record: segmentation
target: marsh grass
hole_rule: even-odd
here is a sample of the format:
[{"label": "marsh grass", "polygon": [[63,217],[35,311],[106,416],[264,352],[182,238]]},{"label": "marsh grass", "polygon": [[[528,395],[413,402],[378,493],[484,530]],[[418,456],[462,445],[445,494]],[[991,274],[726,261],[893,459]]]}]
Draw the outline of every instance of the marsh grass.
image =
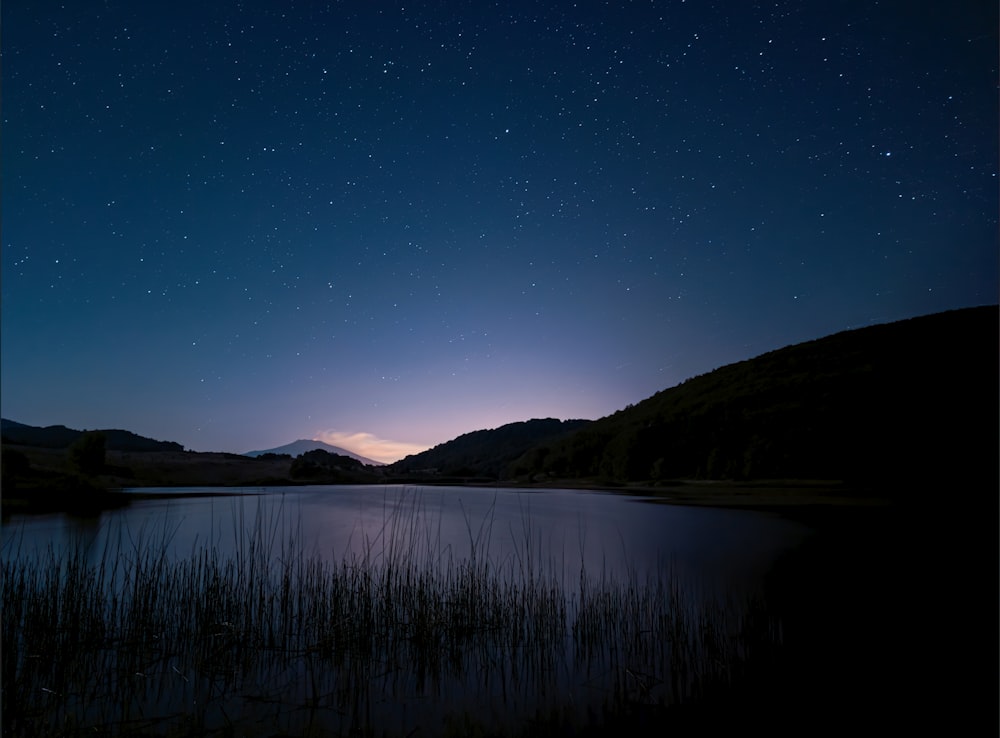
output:
[{"label": "marsh grass", "polygon": [[499,561],[487,555],[494,520],[467,521],[470,555],[457,557],[414,504],[387,507],[381,532],[335,563],[305,551],[296,523],[281,510],[245,519],[241,508],[233,514],[234,554],[224,555],[210,541],[193,547],[189,556],[169,556],[173,530],[120,531],[94,563],[80,550],[27,555],[5,550],[2,583],[2,712],[4,735],[404,735],[478,731],[507,734],[587,728],[637,710],[687,704],[739,678],[745,665],[780,642],[780,631],[755,600],[693,599],[669,567],[643,577],[581,574],[571,585],[552,572],[564,570],[546,559],[526,516],[514,554]]}]

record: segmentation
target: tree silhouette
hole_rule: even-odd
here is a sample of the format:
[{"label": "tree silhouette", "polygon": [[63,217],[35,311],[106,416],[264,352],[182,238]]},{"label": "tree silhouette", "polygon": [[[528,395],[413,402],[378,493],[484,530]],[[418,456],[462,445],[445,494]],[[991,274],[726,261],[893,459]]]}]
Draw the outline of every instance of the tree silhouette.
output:
[{"label": "tree silhouette", "polygon": [[106,442],[105,435],[100,432],[85,432],[69,448],[70,459],[74,466],[82,473],[86,475],[96,475],[102,472],[105,466],[106,450]]}]

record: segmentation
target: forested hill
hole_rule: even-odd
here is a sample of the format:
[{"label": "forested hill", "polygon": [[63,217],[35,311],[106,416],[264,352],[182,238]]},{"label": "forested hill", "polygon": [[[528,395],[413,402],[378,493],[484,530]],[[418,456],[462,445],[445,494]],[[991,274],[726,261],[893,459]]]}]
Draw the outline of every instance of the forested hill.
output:
[{"label": "forested hill", "polygon": [[494,479],[503,474],[510,463],[538,444],[556,440],[588,424],[587,420],[561,420],[548,418],[512,423],[493,429],[470,432],[418,454],[408,456],[388,467],[387,471],[394,474],[448,477],[489,477]]},{"label": "forested hill", "polygon": [[[67,448],[82,436],[84,431],[71,429],[61,425],[42,427],[31,426],[3,418],[0,422],[0,433],[3,443],[48,448]],[[125,430],[115,429],[99,430],[105,437],[106,449],[111,450],[136,452],[167,451],[182,452],[184,447],[179,443],[150,439]]]},{"label": "forested hill", "polygon": [[506,476],[570,479],[586,478],[617,482],[655,481],[682,478],[749,479],[760,478],[839,479],[864,483],[891,480],[933,484],[988,483],[996,491],[998,442],[998,307],[991,306],[959,310],[854,330],[777,350],[691,379],[631,407],[594,422],[566,438],[533,448],[508,467]]}]

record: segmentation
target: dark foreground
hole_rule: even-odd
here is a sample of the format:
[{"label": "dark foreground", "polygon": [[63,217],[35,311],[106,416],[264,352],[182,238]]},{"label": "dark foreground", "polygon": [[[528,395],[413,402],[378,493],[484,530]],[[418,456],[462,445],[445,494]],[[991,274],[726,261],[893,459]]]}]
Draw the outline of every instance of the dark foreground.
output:
[{"label": "dark foreground", "polygon": [[[915,733],[998,734],[998,567],[995,505],[927,506],[844,498],[828,491],[717,489],[697,493],[696,504],[734,504],[766,508],[809,524],[816,533],[780,560],[768,577],[762,599],[728,642],[717,624],[733,616],[706,608],[698,619],[672,620],[649,603],[666,601],[664,590],[629,595],[627,586],[612,597],[596,591],[592,604],[609,618],[593,632],[573,628],[574,637],[608,649],[611,623],[630,623],[639,650],[601,651],[598,672],[616,668],[622,679],[604,684],[615,699],[581,722],[578,712],[547,700],[545,712],[500,726],[481,714],[458,706],[454,720],[413,725],[403,735],[723,735],[761,730],[772,736]],[[372,591],[378,579],[362,567],[346,592],[363,597],[344,613],[332,618],[330,595],[307,576],[299,599],[323,607],[292,623],[290,605],[265,600],[286,590],[253,590],[222,561],[212,577],[187,579],[192,594],[175,600],[178,617],[156,624],[172,595],[157,586],[163,571],[150,559],[149,578],[128,580],[147,603],[127,634],[118,622],[93,620],[49,628],[60,615],[50,606],[84,607],[83,598],[52,598],[52,578],[34,593],[37,608],[16,628],[13,620],[26,592],[13,591],[12,571],[4,574],[3,735],[296,735],[313,723],[285,719],[307,709],[331,716],[311,669],[327,659],[340,665],[324,677],[346,705],[360,697],[350,679],[388,673],[388,655],[429,660],[418,670],[427,675],[445,648],[471,649],[473,661],[458,662],[458,668],[499,678],[509,688],[535,678],[525,696],[545,690],[546,649],[562,642],[551,635],[572,621],[546,587],[497,595],[488,571],[464,570],[420,590],[418,571]],[[88,709],[84,702],[122,696],[117,686],[149,681],[155,672],[186,686],[194,674],[210,674],[204,694],[190,687],[191,709],[172,710],[162,722],[130,707],[128,720],[118,719],[111,703]],[[242,672],[262,660],[282,684],[258,684],[257,696],[238,693]],[[82,669],[83,690],[64,690],[57,681],[82,665],[73,656],[89,641],[100,669]],[[371,594],[382,606],[371,613],[372,623],[395,623],[380,642],[377,629],[347,630]],[[191,605],[202,609],[187,635],[165,651],[163,636]],[[430,620],[392,610],[406,587],[432,606]],[[666,644],[682,632],[702,645],[681,659]],[[98,715],[91,723],[58,722],[69,698],[77,701],[73,714]],[[667,697],[662,676],[671,671],[684,688],[680,699]],[[381,735],[363,720],[345,723],[344,735]],[[221,702],[208,721],[195,705],[206,696]],[[662,660],[636,668],[637,659],[650,657],[650,644],[660,644]],[[773,643],[761,623],[781,623],[780,643]],[[277,692],[290,690],[305,697],[293,709]],[[370,715],[401,706],[376,703],[367,706]],[[17,643],[26,624],[34,627],[31,643]],[[272,616],[247,616],[247,602]],[[277,666],[294,651],[298,666]],[[251,704],[254,718],[231,711]],[[285,617],[287,628],[276,633],[271,624]],[[329,735],[327,722],[309,734]],[[365,647],[373,660],[357,661]],[[262,646],[251,661],[251,642]],[[470,598],[458,608],[456,595]]]},{"label": "dark foreground", "polygon": [[909,733],[998,735],[998,565],[995,503],[950,506],[943,503],[933,507],[900,505],[862,509],[841,507],[785,511],[813,524],[818,534],[783,559],[771,574],[767,596],[770,607],[784,619],[787,644],[777,664],[728,705],[706,706],[711,716],[706,723],[734,729],[744,720],[780,735],[888,735]]}]

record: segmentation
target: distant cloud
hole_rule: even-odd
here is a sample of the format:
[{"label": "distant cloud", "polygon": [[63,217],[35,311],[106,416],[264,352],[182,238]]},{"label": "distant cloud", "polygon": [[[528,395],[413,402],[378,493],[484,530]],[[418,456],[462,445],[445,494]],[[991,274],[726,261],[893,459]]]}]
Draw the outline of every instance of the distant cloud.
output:
[{"label": "distant cloud", "polygon": [[319,432],[313,439],[332,445],[338,446],[352,452],[383,463],[389,463],[399,460],[408,455],[418,453],[427,450],[427,446],[379,438],[373,434],[364,432],[350,433],[330,430]]}]

